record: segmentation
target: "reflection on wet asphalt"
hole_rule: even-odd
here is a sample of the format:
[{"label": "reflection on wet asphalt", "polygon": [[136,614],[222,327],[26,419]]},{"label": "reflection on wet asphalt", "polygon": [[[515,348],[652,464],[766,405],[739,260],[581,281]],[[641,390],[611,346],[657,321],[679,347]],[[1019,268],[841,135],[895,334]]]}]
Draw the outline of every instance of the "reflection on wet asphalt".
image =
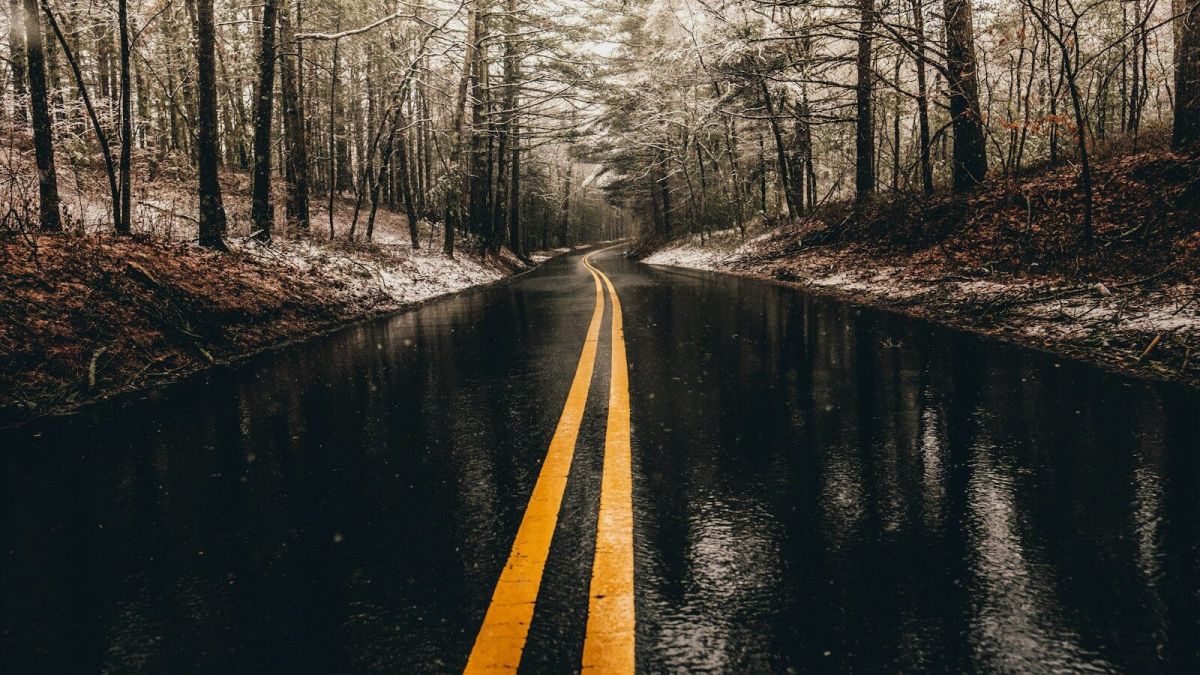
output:
[{"label": "reflection on wet asphalt", "polygon": [[[608,253],[597,258],[621,295],[630,372],[638,668],[646,672],[868,670],[1028,670],[1195,671],[1200,664],[1200,397],[1195,391],[1143,383],[911,320],[731,277],[648,268]],[[513,281],[347,330],[129,401],[96,406],[77,416],[0,432],[0,670],[7,672],[454,672],[464,665],[557,422],[592,310],[595,288],[575,255]],[[532,671],[575,670],[581,658],[603,454],[609,355],[607,315],[586,414],[523,662]]]}]

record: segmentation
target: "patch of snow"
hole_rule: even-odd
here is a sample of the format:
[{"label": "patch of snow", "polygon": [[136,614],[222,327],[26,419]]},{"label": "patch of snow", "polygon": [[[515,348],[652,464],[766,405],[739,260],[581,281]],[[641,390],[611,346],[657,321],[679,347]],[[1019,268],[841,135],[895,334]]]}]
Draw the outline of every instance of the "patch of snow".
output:
[{"label": "patch of snow", "polygon": [[[1014,299],[1054,291],[1028,280],[990,279],[948,280],[925,278],[922,269],[887,264],[813,249],[781,260],[769,256],[765,259],[754,255],[773,250],[777,231],[768,230],[743,241],[735,229],[710,235],[703,244],[696,235],[670,244],[644,259],[645,263],[726,272],[735,268],[773,278],[786,271],[788,277],[815,289],[847,293],[883,301],[905,300],[925,296],[940,298],[943,311],[946,302],[978,307],[994,300]],[[1180,284],[1154,290],[1096,288],[1085,294],[1073,294],[1044,302],[1008,307],[1009,328],[1033,338],[1078,339],[1095,335],[1099,331],[1115,333],[1200,335],[1200,285]]]},{"label": "patch of snow", "polygon": [[710,271],[722,269],[728,257],[727,253],[688,242],[662,249],[643,259],[645,263],[653,265],[679,267]]},{"label": "patch of snow", "polygon": [[1027,316],[1042,320],[1046,324],[1032,329],[1042,335],[1051,334],[1063,337],[1073,337],[1085,334],[1093,328],[1106,328],[1111,330],[1142,333],[1169,333],[1200,334],[1200,308],[1195,301],[1200,289],[1184,285],[1178,285],[1166,292],[1113,294],[1108,296],[1078,297],[1060,301],[1050,301],[1031,305],[1024,312]]},{"label": "patch of snow", "polygon": [[816,277],[809,279],[809,284],[813,286],[843,290],[854,291],[877,291],[880,289],[869,280],[860,279],[846,271],[840,271],[833,274],[822,277]]},{"label": "patch of snow", "polygon": [[439,245],[424,247],[415,251],[405,246],[383,246],[379,253],[363,252],[331,246],[323,242],[308,240],[277,240],[268,248],[248,239],[230,241],[230,247],[250,255],[271,258],[294,269],[301,274],[313,274],[326,277],[348,297],[361,298],[381,294],[397,305],[415,303],[475,286],[493,282],[506,276],[506,272],[471,256],[461,253],[453,259],[444,256]]},{"label": "patch of snow", "polygon": [[642,260],[646,264],[677,267],[711,271],[729,269],[733,263],[752,250],[755,239],[743,239],[738,229],[730,228],[709,233],[702,238],[698,233],[670,244]]},{"label": "patch of snow", "polygon": [[1004,283],[982,280],[966,281],[954,282],[954,287],[957,291],[971,295],[986,296],[992,296],[1010,293],[1014,290],[1014,285],[1010,283]]},{"label": "patch of snow", "polygon": [[561,247],[542,251],[537,251],[532,253],[529,257],[534,263],[540,263],[562,254],[570,252],[572,249],[565,247]]},{"label": "patch of snow", "polygon": [[912,297],[929,291],[931,286],[915,280],[904,278],[901,268],[891,267],[884,267],[875,269],[848,271],[843,270],[825,276],[817,277],[808,280],[809,285],[834,290],[869,293],[883,298],[900,299]]},{"label": "patch of snow", "polygon": [[725,257],[713,251],[694,247],[679,247],[659,251],[644,259],[643,262],[653,265],[679,267],[703,270],[720,270]]}]

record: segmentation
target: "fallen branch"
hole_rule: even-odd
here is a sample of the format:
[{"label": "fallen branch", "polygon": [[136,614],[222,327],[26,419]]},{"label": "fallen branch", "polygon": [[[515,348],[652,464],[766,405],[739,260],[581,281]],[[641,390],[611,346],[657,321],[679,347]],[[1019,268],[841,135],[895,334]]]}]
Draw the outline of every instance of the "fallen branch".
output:
[{"label": "fallen branch", "polygon": [[138,204],[169,215],[180,218],[185,219],[198,224],[199,222],[198,218],[193,217],[189,215],[176,212],[172,210],[161,207],[149,202],[139,200]]},{"label": "fallen branch", "polygon": [[91,357],[89,362],[87,382],[89,391],[95,391],[97,384],[97,366],[99,358],[106,352],[108,347],[104,346],[96,350]]},{"label": "fallen branch", "polygon": [[1164,333],[1158,333],[1153,339],[1137,359],[1138,363],[1142,363],[1151,352],[1161,341],[1164,336]]},{"label": "fallen branch", "polygon": [[[1049,294],[1015,299],[998,298],[986,307],[983,313],[985,315],[989,314],[996,310],[1005,309],[1012,307],[1040,303],[1079,295],[1096,290],[1096,285],[1085,285],[1057,291]],[[1105,290],[1125,288],[1144,284],[1162,277],[1180,264],[1176,262],[1149,276],[1134,280],[1113,285]]]}]

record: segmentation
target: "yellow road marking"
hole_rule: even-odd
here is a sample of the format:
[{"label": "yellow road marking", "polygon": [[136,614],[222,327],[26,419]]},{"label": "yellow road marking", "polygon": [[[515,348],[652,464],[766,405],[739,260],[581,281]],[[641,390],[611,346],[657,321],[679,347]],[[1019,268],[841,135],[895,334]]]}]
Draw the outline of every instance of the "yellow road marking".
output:
[{"label": "yellow road marking", "polygon": [[632,493],[628,372],[621,307],[617,293],[608,276],[591,264],[589,254],[583,263],[603,280],[612,303],[610,392],[596,546],[589,595],[589,612],[581,667],[589,672],[630,673],[635,672],[635,624]]},{"label": "yellow road marking", "polygon": [[595,307],[568,397],[513,544],[510,555],[497,584],[464,672],[515,671],[520,663],[567,481],[592,378],[600,328],[604,311],[604,296],[600,278],[588,262],[590,254],[583,259],[595,281]]}]

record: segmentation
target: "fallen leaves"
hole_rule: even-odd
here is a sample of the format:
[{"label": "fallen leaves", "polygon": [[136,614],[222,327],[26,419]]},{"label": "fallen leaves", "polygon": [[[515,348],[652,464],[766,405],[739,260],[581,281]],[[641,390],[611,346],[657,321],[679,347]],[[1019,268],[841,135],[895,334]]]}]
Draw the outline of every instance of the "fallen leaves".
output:
[{"label": "fallen leaves", "polygon": [[231,253],[217,254],[189,244],[155,238],[100,235],[0,239],[0,419],[22,416],[22,410],[68,405],[108,392],[136,387],[343,323],[390,311],[433,296],[498,279],[514,270],[507,261],[484,262],[465,254],[450,262],[432,251],[418,254],[398,246],[353,246],[305,241],[281,241],[269,250],[253,243],[233,242]]}]

